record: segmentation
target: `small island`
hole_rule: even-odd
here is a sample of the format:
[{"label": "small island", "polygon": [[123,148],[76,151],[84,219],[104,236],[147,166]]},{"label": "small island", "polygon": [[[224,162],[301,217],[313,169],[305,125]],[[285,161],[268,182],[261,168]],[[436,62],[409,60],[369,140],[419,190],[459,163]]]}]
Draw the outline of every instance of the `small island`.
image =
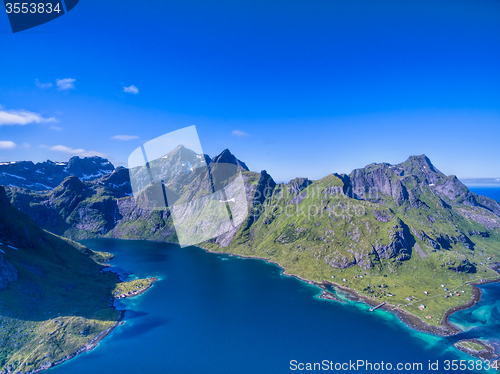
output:
[{"label": "small island", "polygon": [[138,279],[130,281],[118,283],[113,290],[113,294],[114,298],[118,299],[136,296],[144,292],[150,288],[158,279],[157,277],[151,277],[144,279]]},{"label": "small island", "polygon": [[466,353],[484,360],[490,360],[498,357],[493,347],[477,339],[465,339],[457,342],[454,345],[456,348]]}]

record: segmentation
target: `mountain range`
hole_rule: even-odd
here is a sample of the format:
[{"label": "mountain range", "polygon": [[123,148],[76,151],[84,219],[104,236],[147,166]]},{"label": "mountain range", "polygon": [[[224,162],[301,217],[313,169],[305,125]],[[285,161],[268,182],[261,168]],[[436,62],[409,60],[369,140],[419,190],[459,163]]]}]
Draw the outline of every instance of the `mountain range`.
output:
[{"label": "mountain range", "polygon": [[30,161],[6,162],[0,162],[0,185],[21,187],[36,190],[49,190],[57,186],[68,176],[75,176],[83,180],[92,180],[112,172],[115,168],[108,160],[98,157],[89,157],[81,158],[76,156],[71,158],[68,162],[54,162],[50,160],[36,164]]},{"label": "mountain range", "polygon": [[[276,183],[267,171],[253,172],[227,149],[214,158],[197,154],[181,146],[164,156],[158,176],[176,201],[189,201],[214,192],[226,185],[238,175],[243,176],[248,212],[244,221],[224,234],[198,244],[205,249],[262,258],[278,263],[287,273],[322,284],[328,283],[355,293],[358,297],[375,302],[383,301],[435,328],[438,333],[449,333],[443,324],[448,310],[466,305],[473,296],[472,284],[498,279],[494,257],[500,255],[500,202],[472,193],[456,176],[448,176],[439,171],[425,155],[411,157],[399,164],[378,163],[344,174],[333,173],[314,181],[301,177],[285,183]],[[73,158],[67,163],[45,162],[37,165],[27,162],[0,164],[0,174],[8,188],[7,195],[12,205],[28,216],[43,229],[73,240],[97,237],[107,237],[178,242],[170,208],[155,209],[134,199],[130,178],[140,175],[141,169],[116,168],[106,159],[94,157],[81,159]],[[197,171],[197,163],[206,164],[211,172],[211,181]],[[146,180],[141,187],[154,189]]]}]

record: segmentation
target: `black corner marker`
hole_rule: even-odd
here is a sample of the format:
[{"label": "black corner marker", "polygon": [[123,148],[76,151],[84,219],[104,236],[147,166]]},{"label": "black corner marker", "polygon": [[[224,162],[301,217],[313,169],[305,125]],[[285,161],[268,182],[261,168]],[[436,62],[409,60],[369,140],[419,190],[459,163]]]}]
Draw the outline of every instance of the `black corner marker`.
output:
[{"label": "black corner marker", "polygon": [[27,0],[27,2],[17,2],[10,0],[4,0],[6,10],[13,33],[19,32],[28,29],[32,28],[53,20],[65,14],[65,10],[64,5],[66,5],[66,10],[69,11],[74,8],[79,1],[77,0],[66,0],[63,5],[62,0],[46,0],[42,1],[38,0]]},{"label": "black corner marker", "polygon": [[64,0],[64,4],[65,2],[67,12],[69,12],[71,10],[78,4],[79,0]]}]

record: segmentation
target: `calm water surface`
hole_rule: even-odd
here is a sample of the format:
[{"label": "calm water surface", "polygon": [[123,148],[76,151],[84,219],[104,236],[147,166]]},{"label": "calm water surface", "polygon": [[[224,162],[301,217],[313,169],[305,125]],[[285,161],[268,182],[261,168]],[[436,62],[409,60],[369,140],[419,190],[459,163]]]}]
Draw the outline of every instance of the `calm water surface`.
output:
[{"label": "calm water surface", "polygon": [[54,374],[117,373],[124,374],[165,373],[291,373],[289,361],[318,362],[329,360],[338,363],[367,359],[370,363],[422,363],[426,373],[429,360],[439,361],[440,373],[450,373],[444,370],[444,360],[472,359],[451,346],[454,342],[462,338],[477,337],[500,343],[500,287],[497,283],[483,286],[483,301],[475,307],[453,315],[452,321],[465,332],[452,338],[441,338],[409,329],[394,316],[384,311],[368,312],[366,305],[350,302],[342,303],[318,299],[321,290],[296,279],[281,275],[281,270],[276,266],[263,261],[209,253],[194,247],[181,248],[172,244],[106,239],[84,241],[92,249],[111,252],[117,256],[112,262],[115,271],[123,275],[124,279],[156,276],[161,279],[149,291],[135,298],[114,302],[119,309],[127,309],[124,325],[117,328],[93,350],[50,370]]}]

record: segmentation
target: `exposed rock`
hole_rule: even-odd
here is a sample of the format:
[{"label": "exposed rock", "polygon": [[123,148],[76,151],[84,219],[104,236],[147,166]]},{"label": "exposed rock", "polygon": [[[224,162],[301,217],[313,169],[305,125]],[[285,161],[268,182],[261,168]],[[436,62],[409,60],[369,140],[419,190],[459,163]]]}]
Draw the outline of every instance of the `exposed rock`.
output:
[{"label": "exposed rock", "polygon": [[325,262],[333,267],[343,269],[351,267],[355,265],[356,265],[356,260],[353,256],[348,258],[344,256],[340,257],[331,258],[325,257]]},{"label": "exposed rock", "polygon": [[414,239],[406,225],[402,221],[398,219],[396,223],[389,232],[389,244],[385,245],[382,245],[378,243],[373,246],[373,248],[380,258],[387,259],[395,258],[399,261],[404,261],[411,258],[411,249],[414,243]]},{"label": "exposed rock", "polygon": [[260,176],[255,192],[253,199],[253,205],[261,204],[268,198],[272,195],[273,191],[276,186],[276,184],[272,177],[264,170],[260,172]]},{"label": "exposed rock", "polygon": [[375,210],[373,214],[374,214],[375,219],[380,222],[386,222],[390,221],[393,217],[383,211],[381,212],[377,210]]},{"label": "exposed rock", "polygon": [[454,271],[458,273],[476,273],[476,266],[470,263],[468,259],[464,259],[459,265],[453,266],[449,266],[448,269]]},{"label": "exposed rock", "polygon": [[417,230],[412,227],[411,226],[411,231],[416,237],[430,246],[435,249],[440,249],[440,247],[439,243],[431,238],[422,230]]},{"label": "exposed rock", "polygon": [[484,237],[486,238],[491,236],[490,235],[487,231],[483,232],[478,230],[470,230],[469,229],[468,234],[472,236],[474,235]]},{"label": "exposed rock", "polygon": [[441,196],[446,198],[451,201],[471,206],[477,206],[478,204],[475,198],[474,194],[471,193],[464,184],[460,182],[456,176],[452,175],[441,179],[435,186],[435,191]]},{"label": "exposed rock", "polygon": [[465,234],[461,233],[460,234],[460,235],[456,237],[458,242],[462,243],[465,247],[471,250],[474,250],[475,245]]}]

